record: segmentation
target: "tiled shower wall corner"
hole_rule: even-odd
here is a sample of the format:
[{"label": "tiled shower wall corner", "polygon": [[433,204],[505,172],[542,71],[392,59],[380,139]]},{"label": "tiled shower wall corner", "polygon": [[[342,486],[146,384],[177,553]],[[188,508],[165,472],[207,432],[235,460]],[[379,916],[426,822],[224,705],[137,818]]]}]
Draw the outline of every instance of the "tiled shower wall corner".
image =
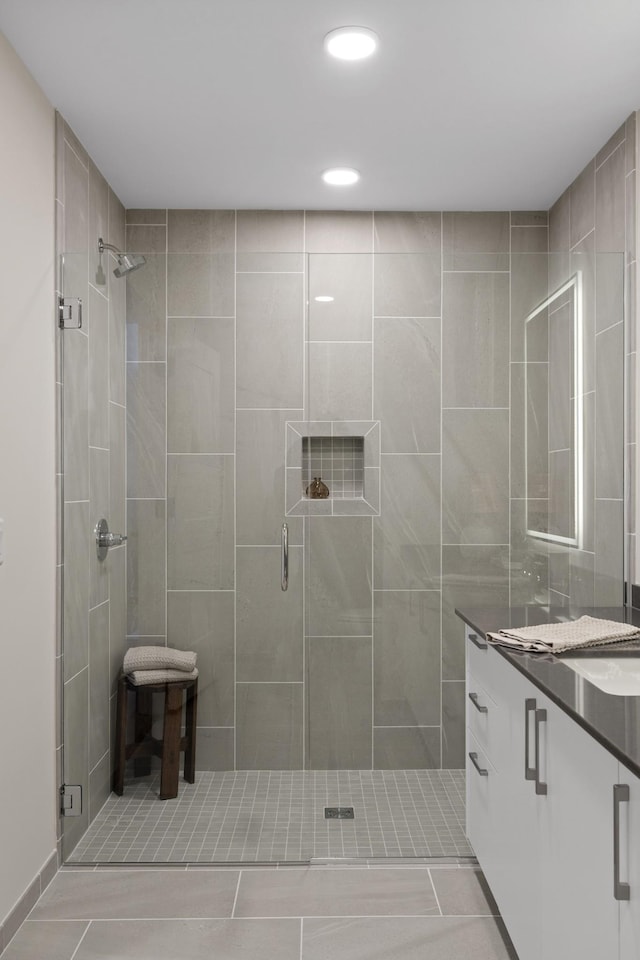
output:
[{"label": "tiled shower wall corner", "polygon": [[[627,476],[625,504],[625,456],[630,475],[635,467],[635,410],[636,168],[636,114],[632,114],[560,197],[549,211],[549,265],[541,258],[539,271],[520,264],[512,243],[512,321],[522,325],[522,317],[577,269],[581,269],[584,295],[584,387],[583,391],[585,524],[582,550],[527,539],[525,524],[523,427],[524,423],[524,336],[513,327],[511,360],[512,432],[511,488],[512,598],[547,600],[557,605],[614,606],[622,603],[626,553],[632,579],[634,515],[633,476]],[[612,257],[611,252],[624,252],[624,257]],[[538,248],[544,249],[542,231]]]},{"label": "tiled shower wall corner", "polygon": [[58,676],[64,691],[58,718],[58,783],[81,784],[84,790],[83,816],[59,820],[64,851],[71,850],[109,795],[112,762],[110,735],[116,677],[125,647],[126,545],[112,550],[102,565],[97,563],[93,530],[100,517],[108,517],[112,531],[125,532],[125,281],[115,279],[104,257],[104,277],[100,274],[97,247],[98,236],[121,247],[125,240],[125,209],[63,119],[56,114],[56,168],[57,254],[60,262],[57,277],[57,293],[83,299],[83,329],[57,331],[57,387],[59,402],[64,399],[64,425],[59,418],[59,449],[58,476],[61,503],[64,496],[64,529],[59,538],[58,566],[60,598],[59,614],[64,616],[64,652],[60,629],[57,653]]},{"label": "tiled shower wall corner", "polygon": [[[198,650],[202,681],[198,723],[198,766],[211,769],[382,768],[463,766],[464,666],[462,631],[453,609],[457,601],[507,602],[509,595],[509,378],[511,236],[546,235],[546,214],[520,215],[484,214],[128,210],[126,248],[145,254],[148,266],[128,278],[128,642],[164,643]],[[285,423],[302,420],[381,421],[381,516],[284,516]],[[291,528],[289,591],[280,591],[280,535],[285,518]],[[312,299],[330,288],[339,306],[332,314]]]}]

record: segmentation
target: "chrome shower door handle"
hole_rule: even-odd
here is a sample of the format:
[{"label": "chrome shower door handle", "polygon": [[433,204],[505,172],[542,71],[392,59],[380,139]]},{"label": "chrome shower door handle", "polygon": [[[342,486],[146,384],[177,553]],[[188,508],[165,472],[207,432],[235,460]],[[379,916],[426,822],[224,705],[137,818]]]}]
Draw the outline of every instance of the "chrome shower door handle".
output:
[{"label": "chrome shower door handle", "polygon": [[628,784],[615,784],[613,787],[613,798],[614,802],[613,817],[613,865],[614,887],[614,899],[621,901],[630,900],[630,884],[620,880],[620,803],[630,801],[630,793]]},{"label": "chrome shower door handle", "polygon": [[285,521],[282,525],[281,541],[282,543],[281,568],[281,587],[282,591],[286,591],[288,587],[289,559],[288,561],[288,525]]}]

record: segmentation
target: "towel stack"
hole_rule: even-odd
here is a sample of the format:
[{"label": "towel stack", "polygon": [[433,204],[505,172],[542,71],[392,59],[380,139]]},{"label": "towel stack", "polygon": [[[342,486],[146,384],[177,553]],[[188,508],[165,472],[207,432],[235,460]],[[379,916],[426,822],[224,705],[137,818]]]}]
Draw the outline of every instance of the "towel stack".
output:
[{"label": "towel stack", "polygon": [[582,616],[578,620],[501,630],[487,635],[487,639],[497,644],[507,646],[529,652],[560,653],[568,650],[595,647],[640,637],[640,632],[637,626],[616,621],[598,619],[588,616]]},{"label": "towel stack", "polygon": [[130,679],[134,685],[156,684],[177,681],[193,680],[199,675],[196,667],[197,653],[158,646],[141,646],[130,648],[125,654],[123,666],[123,671]]}]

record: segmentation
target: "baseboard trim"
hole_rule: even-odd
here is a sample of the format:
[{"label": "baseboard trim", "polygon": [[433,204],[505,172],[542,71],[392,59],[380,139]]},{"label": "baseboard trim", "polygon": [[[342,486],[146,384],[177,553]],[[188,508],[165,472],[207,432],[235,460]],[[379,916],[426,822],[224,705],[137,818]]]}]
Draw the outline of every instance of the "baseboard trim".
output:
[{"label": "baseboard trim", "polygon": [[42,868],[0,926],[0,956],[14,937],[42,894],[54,878],[58,870],[58,853],[56,849],[49,857]]}]

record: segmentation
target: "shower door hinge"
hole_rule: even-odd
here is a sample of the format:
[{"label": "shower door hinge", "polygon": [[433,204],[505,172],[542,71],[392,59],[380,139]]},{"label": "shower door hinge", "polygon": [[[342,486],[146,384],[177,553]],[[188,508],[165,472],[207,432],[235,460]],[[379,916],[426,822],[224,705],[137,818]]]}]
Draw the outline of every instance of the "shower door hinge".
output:
[{"label": "shower door hinge", "polygon": [[82,325],[82,298],[66,297],[59,296],[58,301],[58,324],[61,329],[81,329]]},{"label": "shower door hinge", "polygon": [[71,785],[63,784],[60,789],[60,816],[71,817],[81,816],[82,812],[82,785]]}]

